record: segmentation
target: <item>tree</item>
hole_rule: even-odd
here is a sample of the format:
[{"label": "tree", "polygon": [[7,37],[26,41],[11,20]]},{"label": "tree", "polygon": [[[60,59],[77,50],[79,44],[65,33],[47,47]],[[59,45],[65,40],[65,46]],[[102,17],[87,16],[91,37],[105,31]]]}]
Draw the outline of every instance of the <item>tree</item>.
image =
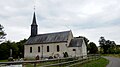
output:
[{"label": "tree", "polygon": [[18,48],[18,56],[23,58],[24,56],[24,43],[28,40],[24,39],[25,40],[19,40],[21,41],[16,43]]},{"label": "tree", "polygon": [[24,44],[26,41],[26,39],[22,40],[18,41],[20,42],[15,42],[7,41],[0,44],[0,60],[7,59],[8,59],[9,56],[10,58],[10,49],[12,49],[12,57],[15,58],[19,58],[17,57],[23,58],[24,56]]},{"label": "tree", "polygon": [[113,50],[115,49],[116,45],[114,41],[107,40],[106,41],[104,37],[100,37],[99,43],[101,48],[103,51],[103,53],[107,54],[108,53],[113,53],[114,51]]},{"label": "tree", "polygon": [[98,49],[95,43],[91,42],[88,44],[87,50],[88,50],[90,54],[94,54],[98,53]]},{"label": "tree", "polygon": [[4,38],[5,40],[5,36],[6,34],[3,29],[5,28],[0,24],[0,43]]},{"label": "tree", "polygon": [[10,41],[7,41],[0,44],[0,58],[1,60],[6,59],[9,57],[10,57],[10,53],[11,43]]}]

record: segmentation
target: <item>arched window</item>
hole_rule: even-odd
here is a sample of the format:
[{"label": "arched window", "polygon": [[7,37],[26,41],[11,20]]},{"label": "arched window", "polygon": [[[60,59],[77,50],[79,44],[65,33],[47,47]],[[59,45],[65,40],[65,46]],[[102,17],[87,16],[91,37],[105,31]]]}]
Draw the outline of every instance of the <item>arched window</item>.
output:
[{"label": "arched window", "polygon": [[40,52],[40,45],[38,48],[38,52]]},{"label": "arched window", "polygon": [[57,45],[57,52],[61,51],[60,50],[59,45]]},{"label": "arched window", "polygon": [[30,47],[30,53],[32,53],[32,47]]},{"label": "arched window", "polygon": [[49,52],[49,46],[47,46],[47,52]]}]

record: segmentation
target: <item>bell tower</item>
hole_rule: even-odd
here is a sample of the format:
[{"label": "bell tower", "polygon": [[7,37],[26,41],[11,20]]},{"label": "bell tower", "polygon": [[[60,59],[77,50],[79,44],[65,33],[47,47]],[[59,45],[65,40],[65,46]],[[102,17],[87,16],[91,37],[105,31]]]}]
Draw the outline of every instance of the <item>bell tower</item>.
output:
[{"label": "bell tower", "polygon": [[31,37],[33,37],[37,35],[38,30],[37,26],[38,27],[37,23],[36,22],[36,16],[34,11],[33,20],[31,26]]}]

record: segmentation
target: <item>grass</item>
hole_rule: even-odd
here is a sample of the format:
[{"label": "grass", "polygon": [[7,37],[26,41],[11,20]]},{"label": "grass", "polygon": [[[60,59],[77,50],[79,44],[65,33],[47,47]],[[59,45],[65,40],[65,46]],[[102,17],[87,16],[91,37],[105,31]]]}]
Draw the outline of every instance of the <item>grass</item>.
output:
[{"label": "grass", "polygon": [[102,56],[107,56],[120,58],[120,54],[102,54]]},{"label": "grass", "polygon": [[[107,64],[110,62],[106,59],[105,58],[101,58],[97,60],[90,61],[82,64],[79,64],[72,67],[106,67]],[[31,64],[26,65],[26,67],[33,67],[34,65]],[[41,64],[37,64],[37,67],[41,66],[41,65],[44,65],[44,63],[42,64],[42,63]],[[53,63],[53,62],[48,62],[47,63],[45,62],[45,64],[50,64]],[[50,66],[50,67],[59,67],[59,66]],[[65,66],[62,66],[62,67],[65,67]],[[54,62],[54,63],[56,63]]]},{"label": "grass", "polygon": [[8,62],[8,60],[0,60],[0,62]]},{"label": "grass", "polygon": [[[51,64],[58,63],[58,61],[52,61],[48,62],[41,62],[36,64],[36,67],[47,65]],[[25,63],[25,67],[34,67],[34,64],[27,63],[26,65]],[[55,66],[49,66],[52,67],[57,67]]]},{"label": "grass", "polygon": [[[104,58],[99,58],[101,59],[91,61],[81,64],[75,65],[75,67],[106,67],[106,65],[110,62],[108,60]],[[55,62],[49,62],[39,63],[38,62],[37,67],[44,65],[56,63],[58,63],[58,61],[53,61]],[[27,63],[26,62],[25,67],[34,67],[34,64]],[[8,60],[0,60],[0,62],[6,62]],[[60,67],[58,66],[50,66],[53,67]],[[64,62],[66,60],[61,60]],[[62,67],[64,67],[63,65]],[[106,54],[106,56],[107,56],[107,55]]]},{"label": "grass", "polygon": [[106,67],[106,65],[110,62],[108,60],[104,58],[100,58],[100,59],[92,61],[82,64],[76,65],[76,67]]}]

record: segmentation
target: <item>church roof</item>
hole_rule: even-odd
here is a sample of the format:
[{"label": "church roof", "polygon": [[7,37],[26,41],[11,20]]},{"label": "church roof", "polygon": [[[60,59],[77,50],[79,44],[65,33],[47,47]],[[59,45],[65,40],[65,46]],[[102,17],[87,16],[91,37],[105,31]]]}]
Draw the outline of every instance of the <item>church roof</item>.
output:
[{"label": "church roof", "polygon": [[70,47],[81,47],[83,42],[83,38],[75,38],[71,40],[69,46]]},{"label": "church roof", "polygon": [[35,44],[39,44],[52,43],[65,42],[69,41],[68,40],[69,33],[72,31],[64,31],[62,32],[50,33],[44,34],[40,34],[33,37],[29,37],[26,43],[25,42],[26,45]]}]

